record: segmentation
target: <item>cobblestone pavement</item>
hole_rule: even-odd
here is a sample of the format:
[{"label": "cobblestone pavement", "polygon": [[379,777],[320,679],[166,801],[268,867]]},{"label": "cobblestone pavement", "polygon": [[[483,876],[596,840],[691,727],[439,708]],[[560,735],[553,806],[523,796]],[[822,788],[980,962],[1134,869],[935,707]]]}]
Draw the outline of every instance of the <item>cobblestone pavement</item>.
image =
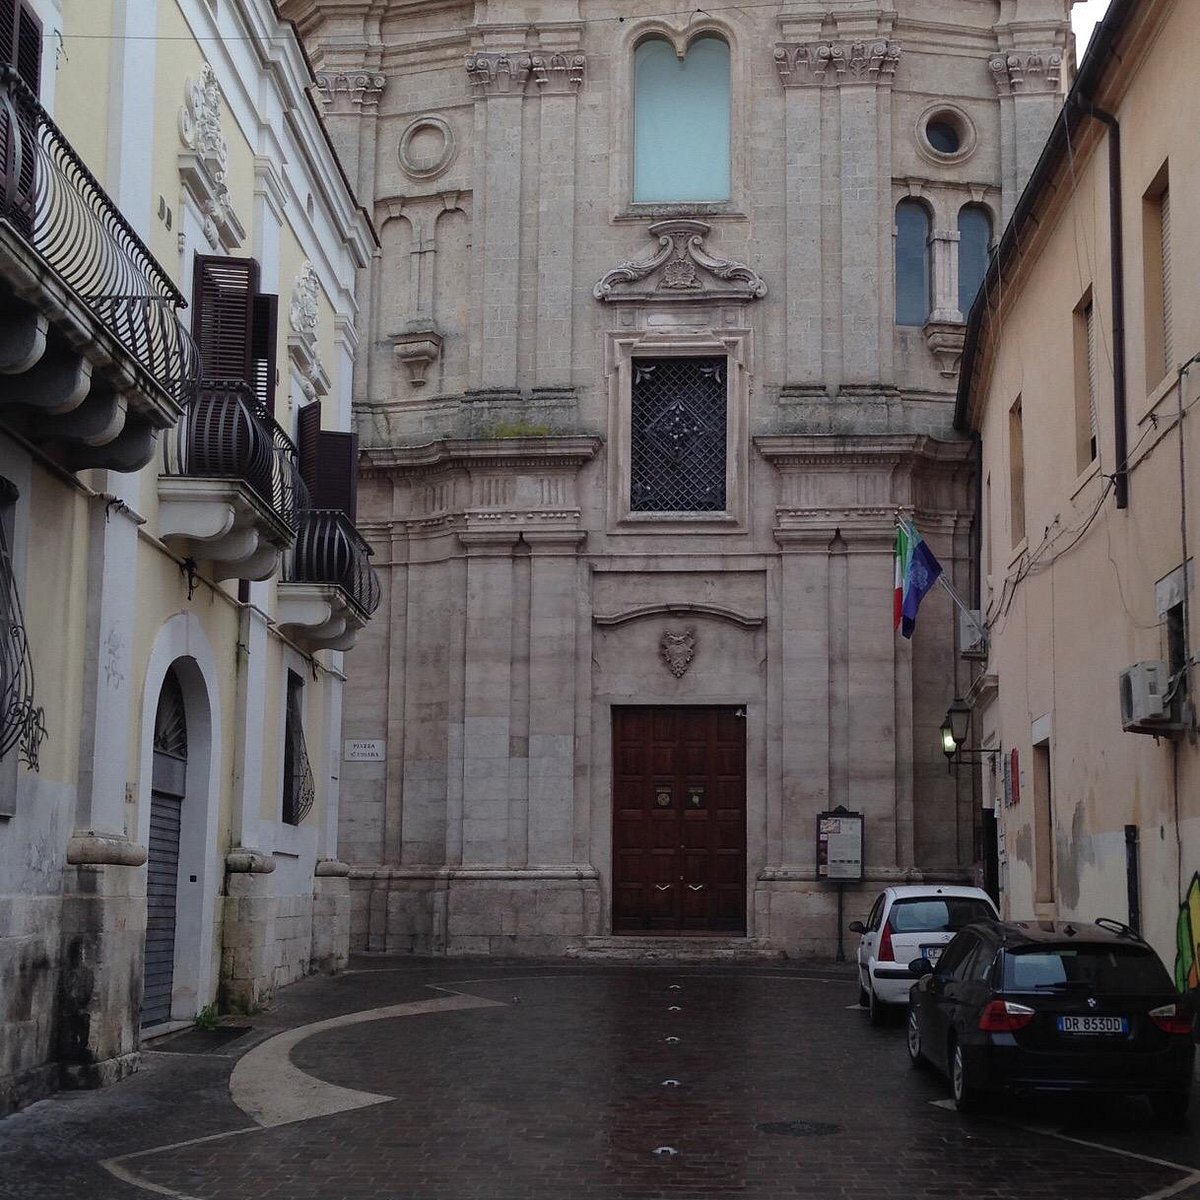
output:
[{"label": "cobblestone pavement", "polygon": [[[1187,1132],[1161,1130],[1138,1100],[1097,1107],[1010,1105],[970,1120],[945,1107],[945,1081],[908,1067],[901,1024],[875,1030],[851,1003],[856,990],[845,968],[778,966],[613,965],[413,959],[362,959],[342,978],[305,980],[281,993],[274,1011],[248,1020],[250,1032],[201,1054],[177,1053],[196,1038],[158,1043],[137,1076],[104,1092],[61,1094],[0,1122],[0,1196],[7,1200],[145,1200],[153,1195],[205,1200],[686,1200],[705,1197],[811,1200],[924,1200],[978,1197],[984,1200],[1147,1200],[1170,1196],[1200,1200],[1200,1117]],[[246,1082],[259,1087],[267,1121],[274,1103],[320,1112],[322,1103],[363,1106],[263,1128],[230,1099],[230,1074],[243,1057],[232,1091],[243,1098]],[[330,1019],[407,1003],[411,1009],[339,1024]],[[326,1027],[294,1034],[290,1056],[272,1036],[320,1021]]]}]

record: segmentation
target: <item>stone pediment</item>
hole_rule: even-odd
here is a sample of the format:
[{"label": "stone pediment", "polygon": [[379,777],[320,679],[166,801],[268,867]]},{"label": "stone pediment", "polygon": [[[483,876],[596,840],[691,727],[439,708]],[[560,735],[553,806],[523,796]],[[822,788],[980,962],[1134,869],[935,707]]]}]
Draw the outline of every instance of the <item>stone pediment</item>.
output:
[{"label": "stone pediment", "polygon": [[608,302],[637,303],[673,301],[750,300],[764,298],[768,286],[758,273],[744,264],[715,255],[704,244],[711,227],[707,223],[695,220],[679,219],[658,222],[649,226],[647,233],[660,243],[657,252],[643,259],[625,262],[607,272],[593,287],[595,299]]}]

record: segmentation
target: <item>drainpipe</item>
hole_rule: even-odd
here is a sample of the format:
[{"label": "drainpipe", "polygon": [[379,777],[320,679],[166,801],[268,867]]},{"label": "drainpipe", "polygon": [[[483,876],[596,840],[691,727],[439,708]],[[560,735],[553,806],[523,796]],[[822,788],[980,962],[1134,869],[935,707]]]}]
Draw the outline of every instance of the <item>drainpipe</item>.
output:
[{"label": "drainpipe", "polygon": [[1080,111],[1104,124],[1108,128],[1110,237],[1111,253],[1113,358],[1113,384],[1116,468],[1113,476],[1116,507],[1121,510],[1128,507],[1129,477],[1128,473],[1126,367],[1125,304],[1123,249],[1123,227],[1120,124],[1114,116],[1081,97],[1069,101]]}]

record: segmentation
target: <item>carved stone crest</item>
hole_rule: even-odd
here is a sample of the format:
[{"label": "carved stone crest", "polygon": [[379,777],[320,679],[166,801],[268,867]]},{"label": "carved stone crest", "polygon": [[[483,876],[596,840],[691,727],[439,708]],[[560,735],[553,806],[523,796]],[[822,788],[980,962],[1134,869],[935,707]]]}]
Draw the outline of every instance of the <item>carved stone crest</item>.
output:
[{"label": "carved stone crest", "polygon": [[289,355],[301,378],[303,391],[310,401],[328,392],[329,380],[318,353],[320,284],[316,271],[311,262],[305,262],[294,282],[289,307],[289,328],[288,343]]},{"label": "carved stone crest", "polygon": [[232,199],[226,180],[228,149],[221,126],[221,92],[213,67],[205,63],[197,77],[186,81],[184,100],[179,112],[178,122],[180,137],[185,151],[180,157],[181,183],[199,211],[205,235],[213,249],[229,251],[241,244],[246,232],[234,212]]},{"label": "carved stone crest", "polygon": [[658,222],[649,226],[647,232],[659,242],[659,251],[644,259],[624,262],[606,273],[593,287],[593,296],[599,300],[613,302],[709,299],[753,300],[767,295],[767,285],[760,275],[749,266],[711,253],[704,244],[711,227],[703,221],[678,219]]},{"label": "carved stone crest", "polygon": [[683,677],[694,657],[696,642],[694,626],[688,626],[682,632],[665,629],[660,639],[660,655],[672,673],[677,678]]}]

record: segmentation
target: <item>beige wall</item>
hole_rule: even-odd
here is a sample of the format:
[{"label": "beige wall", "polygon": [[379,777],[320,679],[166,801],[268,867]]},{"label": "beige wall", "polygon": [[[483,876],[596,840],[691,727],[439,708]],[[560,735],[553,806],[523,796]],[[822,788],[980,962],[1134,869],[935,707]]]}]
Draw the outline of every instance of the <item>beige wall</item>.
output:
[{"label": "beige wall", "polygon": [[[1175,958],[1177,911],[1200,864],[1200,756],[1191,742],[1121,732],[1117,673],[1137,661],[1167,658],[1166,636],[1154,585],[1182,562],[1178,401],[1173,372],[1161,387],[1147,387],[1143,292],[1142,197],[1166,160],[1170,163],[1175,361],[1180,364],[1200,347],[1200,216],[1186,200],[1200,184],[1200,154],[1193,134],[1199,110],[1187,69],[1200,46],[1200,37],[1187,4],[1155,3],[1100,101],[1113,109],[1122,125],[1128,378],[1129,508],[1117,510],[1108,478],[1115,469],[1107,146],[1089,129],[1052,200],[988,330],[996,345],[983,388],[974,396],[990,510],[982,558],[993,651],[987,669],[998,677],[998,700],[982,718],[1005,750],[1016,749],[1021,762],[1020,802],[999,812],[1007,853],[1006,908],[1013,916],[1126,917],[1125,825],[1138,825],[1141,847],[1143,929],[1170,964]],[[1077,472],[1072,312],[1090,285],[1099,324],[1097,397],[1099,461]],[[1033,742],[1049,726],[1052,759],[1053,903],[1036,907]],[[1014,548],[1009,520],[1010,408],[1019,395],[1023,412],[1027,541]],[[1184,425],[1190,553],[1194,555],[1200,485],[1200,432],[1190,414]],[[1200,396],[1200,379],[1183,381],[1183,405]],[[1193,615],[1190,644],[1195,654],[1200,628]]]}]

